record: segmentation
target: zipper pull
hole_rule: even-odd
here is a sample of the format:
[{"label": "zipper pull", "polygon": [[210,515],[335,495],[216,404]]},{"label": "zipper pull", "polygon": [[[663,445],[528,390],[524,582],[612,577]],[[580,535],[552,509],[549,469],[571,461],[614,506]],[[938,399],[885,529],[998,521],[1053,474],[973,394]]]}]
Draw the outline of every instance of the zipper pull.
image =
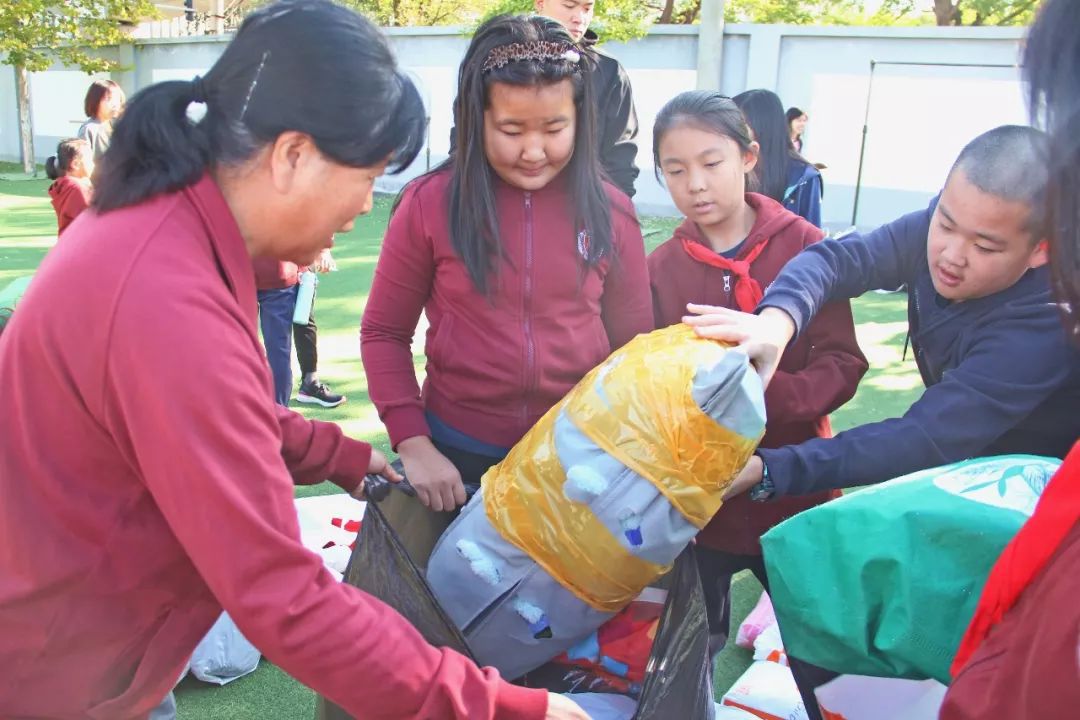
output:
[{"label": "zipper pull", "polygon": [[724,273],[723,278],[724,292],[731,293],[731,279],[729,273]]},{"label": "zipper pull", "polygon": [[531,209],[531,192],[526,192],[524,196],[524,203],[526,209]]}]

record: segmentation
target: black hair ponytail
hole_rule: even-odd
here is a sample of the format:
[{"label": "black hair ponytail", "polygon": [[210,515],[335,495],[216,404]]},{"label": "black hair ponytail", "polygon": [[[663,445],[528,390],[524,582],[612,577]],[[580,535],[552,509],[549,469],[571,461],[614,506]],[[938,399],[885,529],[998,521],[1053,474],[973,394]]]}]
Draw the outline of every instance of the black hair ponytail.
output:
[{"label": "black hair ponytail", "polygon": [[209,142],[206,136],[187,116],[187,107],[193,100],[193,83],[181,81],[168,81],[153,85],[137,94],[127,107],[112,136],[109,150],[100,161],[93,205],[102,212],[134,204],[160,193],[176,191],[196,182],[210,164]]}]

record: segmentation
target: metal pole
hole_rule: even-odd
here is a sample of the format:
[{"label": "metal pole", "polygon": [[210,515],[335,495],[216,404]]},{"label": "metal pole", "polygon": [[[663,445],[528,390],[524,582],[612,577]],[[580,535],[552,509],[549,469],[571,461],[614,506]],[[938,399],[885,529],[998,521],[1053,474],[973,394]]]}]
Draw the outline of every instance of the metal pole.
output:
[{"label": "metal pole", "polygon": [[936,67],[974,67],[997,68],[1018,68],[1017,64],[964,63],[944,62],[877,61],[876,61],[870,60],[870,81],[867,95],[859,158],[851,223],[852,227],[857,225],[857,214],[861,189],[861,184],[868,131],[868,121],[871,105],[874,72],[877,65],[915,66]]},{"label": "metal pole", "polygon": [[870,60],[870,76],[864,116],[864,123],[862,129],[862,133],[854,198],[851,225],[856,226],[858,208],[861,189],[861,183],[868,130],[868,121],[871,104],[872,92],[876,61]]}]

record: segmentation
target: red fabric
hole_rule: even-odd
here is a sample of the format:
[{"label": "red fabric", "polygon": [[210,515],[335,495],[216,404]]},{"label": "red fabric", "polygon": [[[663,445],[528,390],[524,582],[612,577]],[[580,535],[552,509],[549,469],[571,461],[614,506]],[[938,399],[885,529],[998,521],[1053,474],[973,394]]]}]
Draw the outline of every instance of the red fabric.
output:
[{"label": "red fabric", "polygon": [[292,483],[330,479],[355,488],[370,459],[370,446],[344,437],[337,425],[309,421],[272,403],[271,379],[257,332],[254,277],[245,244],[219,190],[208,176],[189,188],[106,214],[87,213],[45,259],[0,342],[0,380],[6,408],[0,426],[0,718],[144,719],[173,686],[194,649],[224,608],[268,659],[360,718],[543,718],[547,696],[505,684],[493,670],[480,670],[458,654],[433,648],[393,609],[336,580],[301,543]]},{"label": "red fabric", "polygon": [[267,290],[287,288],[297,284],[300,270],[295,263],[278,261],[272,258],[258,257],[251,260],[254,268],[256,286],[257,290]]},{"label": "red fabric", "polygon": [[728,259],[718,254],[709,247],[698,241],[683,236],[682,241],[683,248],[691,258],[698,262],[730,272],[736,279],[734,289],[737,309],[746,312],[753,312],[764,295],[760,283],[751,276],[750,269],[752,264],[767,246],[767,241],[752,246],[747,253],[745,246],[737,259]]},{"label": "red fabric", "polygon": [[[590,268],[578,249],[588,241],[580,233],[569,188],[557,180],[533,194],[496,182],[496,198],[504,255],[492,277],[491,297],[480,296],[449,240],[447,202],[450,172],[441,172],[413,184],[404,192],[385,236],[361,328],[361,349],[370,395],[395,447],[405,438],[431,434],[424,416],[425,407],[448,425],[491,445],[510,447],[591,369],[637,334],[653,329],[643,240],[630,200],[613,186],[605,186],[611,203],[615,251]],[[423,394],[417,382],[411,344],[422,310],[429,324],[424,347],[427,361]]]},{"label": "red fabric", "polygon": [[[571,658],[567,652],[552,661],[573,668],[564,679],[583,692],[613,692],[637,696],[640,692],[663,610],[663,603],[637,599],[601,626],[589,640],[595,644],[591,649],[598,654]],[[578,682],[579,675],[584,677]]]},{"label": "red fabric", "polygon": [[1080,442],[1067,456],[1063,465],[1044,491],[1034,513],[1004,550],[990,573],[974,615],[959,648],[951,669],[954,677],[960,672],[994,627],[1001,621],[1043,569],[1069,532],[1080,522]]},{"label": "red fabric", "polygon": [[63,176],[52,183],[48,190],[58,220],[58,235],[62,235],[67,228],[89,205],[92,193],[89,181]]},{"label": "red fabric", "polygon": [[[832,434],[827,415],[851,399],[868,365],[856,342],[849,302],[827,304],[796,342],[788,348],[766,392],[767,429],[761,447],[774,448]],[[686,251],[686,241],[705,246],[707,242],[694,222],[686,221],[676,231],[674,237],[656,249],[648,259],[656,323],[659,328],[680,322],[690,302],[741,309],[728,270],[711,263],[698,261]],[[726,502],[697,540],[710,548],[743,555],[761,554],[759,539],[764,532],[785,519],[839,495],[834,491],[805,496],[780,497],[766,503],[752,502],[746,493]],[[746,200],[758,214],[741,254],[745,258],[754,255],[749,274],[762,288],[771,283],[785,263],[806,246],[821,239],[822,231],[767,197],[750,192]]]},{"label": "red fabric", "polygon": [[964,656],[954,667],[954,679],[947,692],[939,717],[943,720],[1074,720],[1080,703],[1080,602],[1080,524],[1077,500],[1080,495],[1080,447],[1076,445],[1043,495],[1034,515],[1007,548],[991,574],[964,645]]}]

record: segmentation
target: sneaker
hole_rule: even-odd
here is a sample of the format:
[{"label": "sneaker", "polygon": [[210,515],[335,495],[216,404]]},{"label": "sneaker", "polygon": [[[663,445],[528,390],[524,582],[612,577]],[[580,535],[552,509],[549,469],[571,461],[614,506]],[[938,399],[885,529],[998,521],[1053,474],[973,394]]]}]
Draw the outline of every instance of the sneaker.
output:
[{"label": "sneaker", "polygon": [[316,404],[328,408],[336,407],[348,400],[345,396],[331,392],[329,386],[322,382],[317,381],[313,383],[301,383],[297,398],[298,402],[310,404]]}]

